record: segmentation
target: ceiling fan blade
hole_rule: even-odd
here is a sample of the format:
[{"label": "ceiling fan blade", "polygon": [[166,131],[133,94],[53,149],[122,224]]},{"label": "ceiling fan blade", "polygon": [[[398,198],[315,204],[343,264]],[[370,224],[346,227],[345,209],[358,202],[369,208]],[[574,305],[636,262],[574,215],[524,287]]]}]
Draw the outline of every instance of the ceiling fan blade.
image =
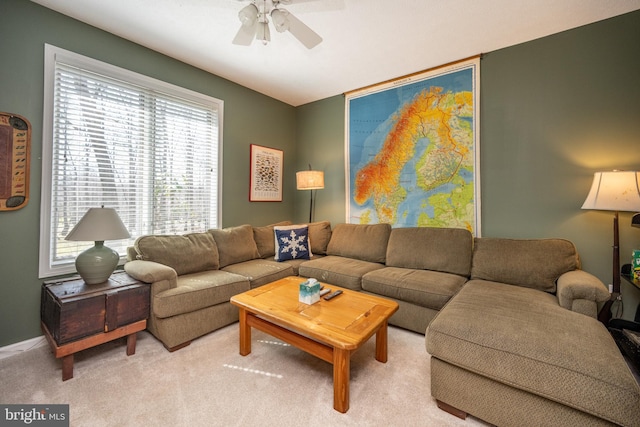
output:
[{"label": "ceiling fan blade", "polygon": [[233,40],[232,43],[238,45],[249,46],[252,42],[255,37],[258,26],[257,20],[254,24],[250,26],[242,25],[241,26]]},{"label": "ceiling fan blade", "polygon": [[295,36],[299,41],[309,49],[311,49],[317,45],[322,42],[322,38],[310,28],[290,13],[288,13],[287,18],[289,22],[289,32]]}]

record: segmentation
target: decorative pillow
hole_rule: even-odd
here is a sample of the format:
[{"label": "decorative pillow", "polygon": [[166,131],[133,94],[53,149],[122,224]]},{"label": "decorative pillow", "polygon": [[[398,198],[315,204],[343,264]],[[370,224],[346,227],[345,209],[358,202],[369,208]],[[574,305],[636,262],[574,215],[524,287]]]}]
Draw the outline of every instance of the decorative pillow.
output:
[{"label": "decorative pillow", "polygon": [[275,246],[275,261],[282,261],[296,259],[309,259],[312,255],[308,238],[309,230],[307,225],[292,225],[288,226],[274,226]]}]

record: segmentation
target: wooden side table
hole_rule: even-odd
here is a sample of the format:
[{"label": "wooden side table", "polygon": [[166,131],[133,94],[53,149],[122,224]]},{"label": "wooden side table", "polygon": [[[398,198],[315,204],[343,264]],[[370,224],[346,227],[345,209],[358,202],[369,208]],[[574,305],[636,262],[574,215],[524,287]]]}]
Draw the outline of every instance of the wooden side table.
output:
[{"label": "wooden side table", "polygon": [[146,319],[116,329],[112,331],[101,333],[62,345],[58,345],[50,332],[44,322],[41,322],[42,329],[45,336],[54,353],[56,358],[62,358],[62,380],[64,381],[73,378],[74,353],[114,340],[122,337],[127,336],[127,345],[126,352],[127,356],[135,354],[135,350],[137,338],[136,333],[145,329],[147,320]]},{"label": "wooden side table", "polygon": [[115,272],[108,281],[101,284],[88,285],[81,279],[75,278],[46,282],[42,286],[41,309],[41,326],[44,334],[56,357],[62,359],[62,381],[73,378],[74,353],[126,336],[127,340],[126,355],[135,354],[136,333],[145,329],[149,313],[150,300],[148,284],[135,280],[123,272]]}]

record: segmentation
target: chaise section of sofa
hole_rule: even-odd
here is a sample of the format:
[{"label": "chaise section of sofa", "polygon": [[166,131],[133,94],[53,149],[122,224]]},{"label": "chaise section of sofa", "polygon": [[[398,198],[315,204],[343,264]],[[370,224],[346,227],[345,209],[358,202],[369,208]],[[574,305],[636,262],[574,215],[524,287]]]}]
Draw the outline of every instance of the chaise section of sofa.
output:
[{"label": "chaise section of sofa", "polygon": [[468,413],[496,425],[613,425],[640,426],[637,409],[640,404],[640,389],[608,331],[595,317],[593,307],[610,298],[606,288],[598,279],[579,269],[579,257],[572,243],[561,239],[522,240],[477,238],[474,247],[471,278],[436,316],[427,329],[426,348],[431,355],[431,394],[442,408],[463,417]]},{"label": "chaise section of sofa", "polygon": [[392,226],[388,224],[365,225],[359,224],[337,224],[332,231],[330,239],[327,245],[326,256],[302,263],[299,268],[299,275],[305,277],[313,277],[320,281],[358,291],[362,290],[362,278],[366,273],[383,268],[386,258],[386,250]]},{"label": "chaise section of sofa", "polygon": [[386,253],[386,263],[384,268],[366,273],[362,279],[362,288],[364,292],[378,295],[398,302],[400,308],[390,320],[391,324],[424,334],[428,324],[445,304],[460,290],[470,275],[473,235],[466,229],[417,227],[395,228],[391,230]]}]

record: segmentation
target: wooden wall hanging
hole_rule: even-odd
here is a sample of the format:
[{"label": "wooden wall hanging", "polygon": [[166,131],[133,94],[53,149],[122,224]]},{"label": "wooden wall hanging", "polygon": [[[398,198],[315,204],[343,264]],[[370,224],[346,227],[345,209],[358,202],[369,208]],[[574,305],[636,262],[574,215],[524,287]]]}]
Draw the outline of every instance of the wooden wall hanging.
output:
[{"label": "wooden wall hanging", "polygon": [[29,194],[31,126],[26,118],[13,114],[0,112],[0,211],[20,209],[28,204]]}]

